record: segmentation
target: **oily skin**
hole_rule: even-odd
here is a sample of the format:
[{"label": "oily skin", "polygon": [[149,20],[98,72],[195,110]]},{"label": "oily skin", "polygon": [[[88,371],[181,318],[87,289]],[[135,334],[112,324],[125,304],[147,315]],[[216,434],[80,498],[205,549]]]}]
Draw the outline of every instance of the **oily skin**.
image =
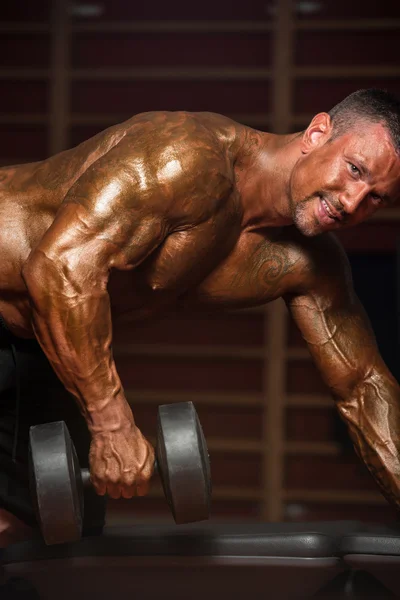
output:
[{"label": "oily skin", "polygon": [[[0,170],[2,181],[0,212],[7,227],[0,241],[0,248],[8,260],[0,262],[0,311],[12,331],[27,338],[35,335],[60,379],[77,401],[92,436],[90,463],[92,480],[99,494],[107,493],[114,498],[146,494],[154,463],[154,450],[138,429],[124,393],[112,355],[112,324],[127,312],[139,320],[175,306],[185,309],[236,308],[261,304],[283,296],[348,426],[358,452],[389,500],[400,507],[400,389],[380,357],[369,323],[353,291],[347,259],[330,231],[357,224],[400,195],[400,161],[382,124],[368,123],[335,139],[328,114],[317,114],[304,133],[282,136],[259,132],[212,113],[156,113],[141,114],[96,136],[72,150],[40,163]],[[320,199],[328,203],[327,213]]]}]

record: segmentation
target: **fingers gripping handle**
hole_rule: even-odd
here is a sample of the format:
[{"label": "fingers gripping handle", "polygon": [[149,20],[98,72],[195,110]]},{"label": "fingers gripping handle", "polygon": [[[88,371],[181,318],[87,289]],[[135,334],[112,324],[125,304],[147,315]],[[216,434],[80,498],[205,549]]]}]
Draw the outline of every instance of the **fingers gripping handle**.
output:
[{"label": "fingers gripping handle", "polygon": [[[81,474],[82,484],[85,489],[92,487],[92,484],[90,476],[90,470],[86,468],[82,468],[84,469],[81,469]],[[157,461],[155,461],[154,466],[154,471],[158,471],[158,466]]]}]

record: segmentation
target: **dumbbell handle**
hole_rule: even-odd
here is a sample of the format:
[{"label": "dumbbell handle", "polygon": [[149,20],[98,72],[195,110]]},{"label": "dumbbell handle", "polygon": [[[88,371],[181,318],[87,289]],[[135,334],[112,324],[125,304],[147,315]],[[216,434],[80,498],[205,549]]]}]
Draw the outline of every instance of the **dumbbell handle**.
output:
[{"label": "dumbbell handle", "polygon": [[81,469],[81,474],[82,482],[83,486],[85,489],[91,487],[90,472],[90,470],[86,468],[82,468],[84,469]]},{"label": "dumbbell handle", "polygon": [[[82,470],[81,468],[81,473],[82,483],[84,488],[90,488],[92,485],[90,478],[90,470],[87,468],[83,468]],[[157,461],[155,461],[154,466],[154,471],[157,471],[158,469]]]}]

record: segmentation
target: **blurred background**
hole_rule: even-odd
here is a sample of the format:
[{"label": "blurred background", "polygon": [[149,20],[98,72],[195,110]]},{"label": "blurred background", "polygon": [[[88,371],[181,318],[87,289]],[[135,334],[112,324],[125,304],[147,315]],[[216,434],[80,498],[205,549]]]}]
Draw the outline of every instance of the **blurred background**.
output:
[{"label": "blurred background", "polygon": [[[0,165],[36,161],[75,145],[104,129],[139,112],[159,109],[220,112],[257,129],[279,132],[300,131],[316,112],[328,110],[350,92],[363,87],[383,87],[400,95],[400,3],[388,0],[203,0],[197,3],[186,0],[110,0],[66,1],[15,0],[2,5],[0,31]],[[213,520],[305,520],[355,518],[367,521],[390,521],[395,515],[356,456],[327,391],[310,360],[309,354],[280,300],[265,308],[224,314],[170,315],[155,323],[127,324],[115,333],[116,360],[138,424],[147,435],[154,436],[157,404],[192,399],[199,413],[210,449],[214,489],[212,513]],[[340,234],[353,266],[355,286],[369,314],[384,358],[399,380],[399,256],[397,252],[400,208],[384,210],[372,221]],[[157,483],[149,498],[109,503],[109,523],[127,520],[170,519]]]}]

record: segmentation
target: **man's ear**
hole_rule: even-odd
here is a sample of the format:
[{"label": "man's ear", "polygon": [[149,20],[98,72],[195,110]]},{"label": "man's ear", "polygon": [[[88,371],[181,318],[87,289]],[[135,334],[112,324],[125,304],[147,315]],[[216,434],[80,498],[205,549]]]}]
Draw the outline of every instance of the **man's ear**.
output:
[{"label": "man's ear", "polygon": [[304,155],[321,146],[331,137],[332,129],[332,122],[328,113],[319,113],[313,117],[313,118],[306,130],[304,131],[302,139],[301,148]]}]

